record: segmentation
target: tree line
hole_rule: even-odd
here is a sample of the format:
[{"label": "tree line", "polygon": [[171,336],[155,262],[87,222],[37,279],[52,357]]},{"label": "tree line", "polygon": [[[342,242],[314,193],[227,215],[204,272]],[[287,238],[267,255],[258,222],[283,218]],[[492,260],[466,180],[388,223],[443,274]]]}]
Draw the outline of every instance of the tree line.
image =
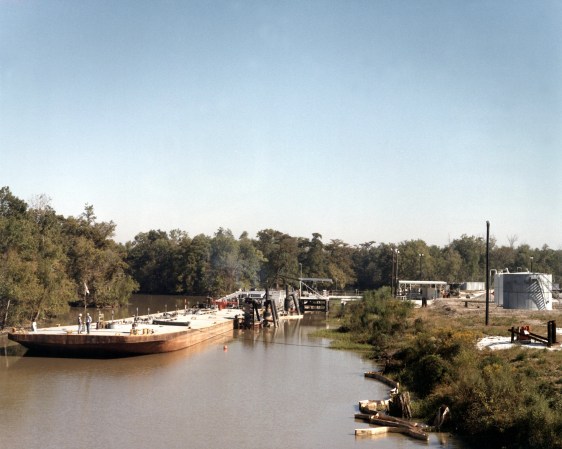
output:
[{"label": "tree line", "polygon": [[[156,293],[206,294],[217,296],[241,289],[284,284],[298,285],[298,277],[330,278],[333,282],[321,284],[322,288],[341,290],[375,290],[383,286],[394,286],[397,280],[441,280],[451,284],[466,282],[485,282],[486,242],[483,237],[463,235],[444,246],[429,245],[422,240],[407,240],[396,244],[368,242],[352,246],[338,239],[324,244],[321,234],[314,233],[311,238],[294,237],[273,229],[260,230],[254,240],[245,232],[237,239],[229,229],[220,228],[213,236],[199,235],[192,238],[184,231],[151,231],[137,235],[133,241],[126,244],[127,262],[142,292]],[[554,274],[555,283],[562,270],[562,250],[554,250],[545,245],[539,249],[523,244],[516,246],[516,237],[510,237],[510,246],[499,246],[492,237],[489,248],[490,268],[514,271],[529,270]]]},{"label": "tree line", "polygon": [[[38,196],[29,204],[13,195],[8,187],[3,187],[0,192],[0,323],[9,324],[55,315],[65,309],[71,301],[85,302],[98,307],[119,305],[127,302],[133,292],[163,294],[202,295],[216,297],[242,289],[282,286],[286,284],[298,287],[298,277],[329,278],[333,281],[317,287],[335,290],[371,290],[393,285],[397,279],[441,280],[450,283],[485,280],[486,243],[483,237],[463,235],[444,246],[429,245],[421,239],[390,243],[367,242],[351,246],[338,238],[324,243],[321,233],[313,233],[311,238],[297,237],[272,229],[261,229],[253,239],[245,231],[237,239],[229,229],[220,228],[211,236],[200,234],[192,237],[184,230],[152,230],[137,234],[132,241],[122,244],[114,241],[115,223],[97,221],[93,206],[86,204],[84,211],[79,217],[65,217],[55,213],[46,196]],[[562,270],[562,250],[554,250],[545,245],[540,249],[524,244],[516,246],[517,238],[512,236],[508,246],[498,246],[493,238],[490,247],[490,268],[515,270],[528,269],[554,274],[555,283]]]}]

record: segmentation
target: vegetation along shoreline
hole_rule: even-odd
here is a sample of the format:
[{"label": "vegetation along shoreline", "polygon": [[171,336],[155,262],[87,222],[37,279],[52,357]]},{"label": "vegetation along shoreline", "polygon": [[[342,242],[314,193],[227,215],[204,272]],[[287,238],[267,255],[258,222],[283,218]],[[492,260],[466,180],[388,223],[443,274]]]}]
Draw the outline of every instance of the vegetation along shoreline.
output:
[{"label": "vegetation along shoreline", "polygon": [[385,376],[399,382],[401,391],[411,393],[412,417],[433,426],[437,411],[446,405],[450,412],[441,425],[441,430],[456,434],[473,448],[562,448],[562,350],[532,349],[525,345],[516,345],[504,350],[478,349],[477,342],[485,336],[509,336],[509,328],[525,324],[544,333],[550,320],[562,321],[562,309],[534,312],[519,310],[508,310],[491,305],[489,326],[485,326],[483,306],[467,307],[460,299],[437,299],[428,308],[414,308],[411,302],[392,299],[389,287],[365,294],[364,299],[340,308],[332,307],[330,329],[318,331],[317,335],[332,339],[334,348],[360,351],[379,362]]}]

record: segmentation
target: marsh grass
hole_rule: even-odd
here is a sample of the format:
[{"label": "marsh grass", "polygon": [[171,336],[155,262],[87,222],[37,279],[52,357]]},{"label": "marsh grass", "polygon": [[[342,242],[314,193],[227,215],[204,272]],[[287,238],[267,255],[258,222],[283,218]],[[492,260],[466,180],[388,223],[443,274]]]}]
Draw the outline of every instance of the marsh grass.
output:
[{"label": "marsh grass", "polygon": [[331,340],[330,346],[332,349],[343,350],[347,350],[361,353],[364,355],[369,355],[374,357],[373,348],[370,344],[364,343],[360,343],[355,341],[352,334],[346,332],[342,332],[337,329],[320,329],[311,334],[311,336],[317,338],[325,338]]}]

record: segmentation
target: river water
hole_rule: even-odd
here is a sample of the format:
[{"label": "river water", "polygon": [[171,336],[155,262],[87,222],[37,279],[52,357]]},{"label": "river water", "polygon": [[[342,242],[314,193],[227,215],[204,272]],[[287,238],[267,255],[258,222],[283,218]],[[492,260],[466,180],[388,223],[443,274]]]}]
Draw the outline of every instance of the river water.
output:
[{"label": "river water", "polygon": [[[446,434],[432,434],[429,443],[416,441],[399,434],[375,437],[355,437],[353,429],[369,426],[354,419],[358,401],[364,399],[381,399],[388,396],[388,387],[364,377],[363,372],[377,368],[356,354],[329,349],[329,341],[310,337],[310,333],[326,325],[323,316],[311,314],[300,320],[287,320],[276,329],[236,331],[212,341],[177,352],[119,359],[101,360],[26,357],[18,345],[13,345],[3,337],[0,341],[0,444],[2,448],[74,449],[82,447],[111,449],[210,448],[248,449],[353,448],[394,448],[409,449],[421,447],[459,449],[465,447]],[[134,301],[128,313],[149,307],[160,307],[162,299],[142,296]]]}]

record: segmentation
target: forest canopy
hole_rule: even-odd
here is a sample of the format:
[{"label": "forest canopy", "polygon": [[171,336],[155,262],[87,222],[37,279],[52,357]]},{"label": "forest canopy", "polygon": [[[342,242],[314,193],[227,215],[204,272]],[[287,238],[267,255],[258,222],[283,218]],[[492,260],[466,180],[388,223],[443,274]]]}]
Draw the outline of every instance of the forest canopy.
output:
[{"label": "forest canopy", "polygon": [[77,217],[62,217],[53,210],[47,197],[39,195],[30,205],[13,195],[7,186],[0,189],[0,311],[3,325],[17,324],[54,316],[68,309],[69,301],[80,301],[100,306],[115,306],[126,303],[132,292],[138,289],[138,285],[130,274],[126,264],[124,248],[112,239],[115,228],[114,223],[97,222],[92,205],[86,205],[83,213]]},{"label": "forest canopy", "polygon": [[[44,195],[34,198],[29,204],[13,195],[8,187],[2,187],[0,195],[0,324],[10,325],[57,315],[73,301],[84,302],[97,307],[118,306],[127,302],[133,292],[168,294],[219,296],[241,289],[272,287],[286,284],[297,286],[299,277],[330,278],[333,282],[319,287],[334,290],[373,290],[390,285],[398,279],[439,280],[454,283],[485,280],[486,243],[483,237],[463,235],[442,247],[430,245],[419,239],[390,243],[366,242],[356,246],[337,239],[324,242],[320,233],[312,233],[310,238],[292,236],[274,229],[261,229],[253,239],[246,231],[236,238],[228,228],[220,228],[211,236],[200,234],[192,237],[184,230],[150,230],[137,234],[132,241],[122,244],[113,240],[115,223],[98,221],[92,205],[86,204],[82,215],[65,217],[56,213],[50,205],[50,199]],[[556,283],[562,270],[562,251],[552,249],[545,245],[541,249],[524,244],[516,246],[517,237],[509,238],[509,246],[498,246],[493,238],[490,243],[490,268],[515,270],[528,269],[552,274]]]}]

